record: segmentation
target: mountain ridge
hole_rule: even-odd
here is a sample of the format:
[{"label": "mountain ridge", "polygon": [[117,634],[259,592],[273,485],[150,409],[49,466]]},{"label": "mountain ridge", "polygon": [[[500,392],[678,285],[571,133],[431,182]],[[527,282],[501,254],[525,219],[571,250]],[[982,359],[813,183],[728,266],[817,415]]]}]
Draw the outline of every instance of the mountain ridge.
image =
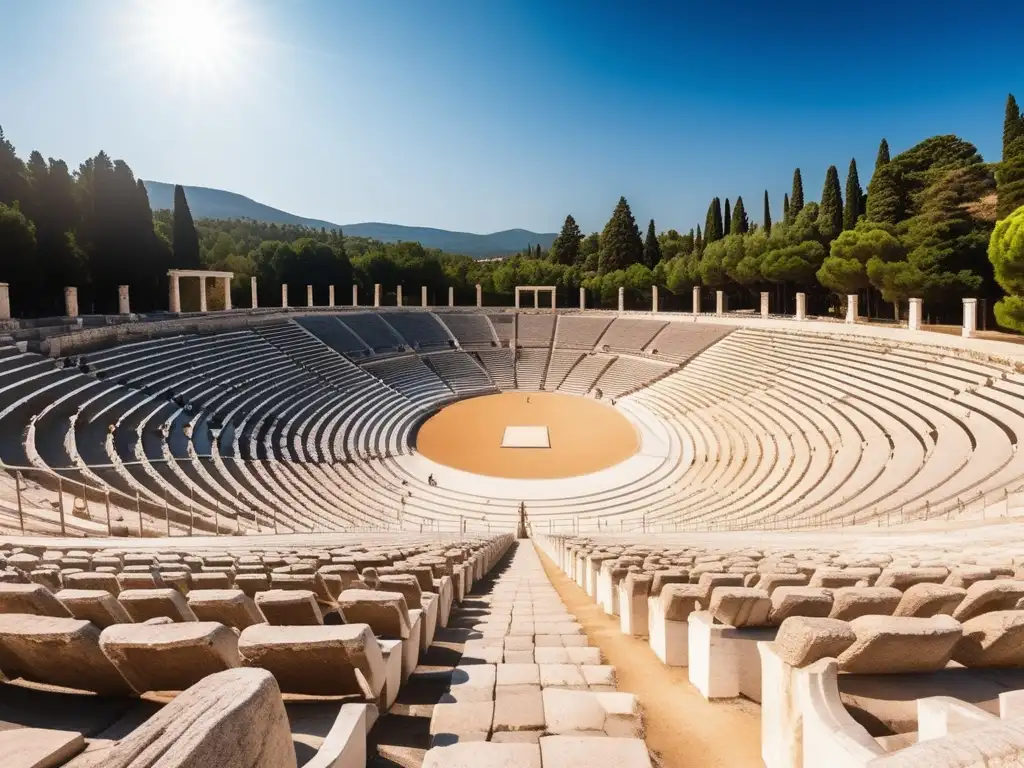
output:
[{"label": "mountain ridge", "polygon": [[[521,251],[528,245],[540,245],[546,250],[557,236],[553,233],[539,233],[517,228],[486,234],[460,232],[428,227],[419,227],[381,222],[365,222],[344,225],[324,220],[307,218],[265,205],[240,194],[214,188],[185,186],[184,190],[194,219],[249,219],[271,223],[296,225],[314,228],[342,229],[345,235],[370,238],[384,242],[415,241],[425,247],[482,258],[513,254]],[[144,180],[153,210],[172,209],[174,185],[162,182]]]}]

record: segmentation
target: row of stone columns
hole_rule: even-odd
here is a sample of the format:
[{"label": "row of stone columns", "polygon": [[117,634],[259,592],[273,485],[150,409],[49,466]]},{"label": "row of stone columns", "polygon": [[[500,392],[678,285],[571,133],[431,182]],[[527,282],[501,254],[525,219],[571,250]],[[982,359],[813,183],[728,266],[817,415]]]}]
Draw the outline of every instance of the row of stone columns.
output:
[{"label": "row of stone columns", "polygon": [[[374,292],[373,307],[378,309],[381,305],[382,288],[381,284],[374,284]],[[251,290],[252,308],[258,308],[257,288],[256,277],[251,277]],[[281,284],[281,308],[288,308],[288,284]],[[354,284],[352,288],[351,307],[359,307],[359,286]],[[306,285],[306,307],[314,307],[313,292],[313,285]],[[421,286],[421,306],[428,307],[428,286]],[[335,307],[335,285],[329,285],[328,307]],[[403,290],[402,286],[397,286],[396,294],[397,306],[404,306]],[[448,307],[455,307],[454,287],[449,286],[448,291]],[[482,286],[476,285],[476,307],[482,307]]]}]

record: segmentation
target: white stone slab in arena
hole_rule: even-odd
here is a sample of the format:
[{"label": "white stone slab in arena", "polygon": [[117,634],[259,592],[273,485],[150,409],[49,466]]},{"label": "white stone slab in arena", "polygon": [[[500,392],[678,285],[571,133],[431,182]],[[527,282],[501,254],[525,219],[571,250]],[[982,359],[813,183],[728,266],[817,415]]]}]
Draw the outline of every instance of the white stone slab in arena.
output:
[{"label": "white stone slab in arena", "polygon": [[501,447],[506,448],[550,448],[549,434],[547,426],[507,426],[504,432]]}]

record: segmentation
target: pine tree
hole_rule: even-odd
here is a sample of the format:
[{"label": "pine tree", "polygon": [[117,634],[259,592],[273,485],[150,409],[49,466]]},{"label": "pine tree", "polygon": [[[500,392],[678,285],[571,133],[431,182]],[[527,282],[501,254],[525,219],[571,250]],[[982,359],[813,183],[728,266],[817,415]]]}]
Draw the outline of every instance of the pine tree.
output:
[{"label": "pine tree", "polygon": [[566,218],[561,231],[549,250],[549,257],[552,262],[569,266],[574,265],[581,261],[581,244],[583,240],[583,234],[571,213]]},{"label": "pine tree", "polygon": [[749,230],[749,221],[745,209],[742,196],[738,196],[736,202],[735,207],[732,212],[731,217],[731,221],[729,230],[731,234],[746,234]]},{"label": "pine tree", "polygon": [[818,224],[819,230],[824,238],[829,242],[835,239],[843,229],[844,213],[837,167],[830,165],[827,171],[819,207]]},{"label": "pine tree", "polygon": [[731,233],[731,215],[730,202],[728,198],[726,198],[724,207],[723,222],[723,234],[727,235]]},{"label": "pine tree", "polygon": [[794,221],[804,207],[804,194],[801,173],[799,167],[794,171],[792,192],[789,203],[789,219]]},{"label": "pine tree", "polygon": [[845,199],[843,213],[843,230],[852,230],[856,225],[857,219],[863,212],[861,208],[863,200],[863,191],[861,187],[855,159],[851,159],[848,171],[845,190]]},{"label": "pine tree", "polygon": [[770,212],[769,195],[766,189],[764,193],[763,218],[762,226],[766,234],[770,234],[772,225],[772,221]]},{"label": "pine tree", "polygon": [[173,227],[173,237],[172,242],[175,268],[184,269],[199,269],[201,265],[199,239],[182,185],[175,185],[174,192]]},{"label": "pine tree", "polygon": [[621,197],[601,235],[601,250],[599,260],[599,272],[603,274],[628,267],[643,260],[643,243],[633,215],[625,198]]},{"label": "pine tree", "polygon": [[886,139],[882,138],[879,147],[875,167],[876,169],[889,163],[890,161],[890,156],[889,147]]},{"label": "pine tree", "polygon": [[657,237],[654,219],[650,219],[644,244],[643,257],[643,262],[648,268],[652,269],[661,261],[662,257],[660,244]]},{"label": "pine tree", "polygon": [[790,215],[790,206],[788,193],[784,193],[783,214],[784,212],[783,221],[785,224],[789,224],[791,220]]},{"label": "pine tree", "polygon": [[706,245],[719,239],[723,236],[723,224],[720,199],[716,197],[710,203],[706,217],[704,230],[703,243]]},{"label": "pine tree", "polygon": [[1019,207],[1024,205],[1024,121],[1014,97],[1011,93],[1007,99],[1003,131],[1003,148],[1002,159],[996,172],[997,192],[998,196],[997,219],[1005,219]]}]

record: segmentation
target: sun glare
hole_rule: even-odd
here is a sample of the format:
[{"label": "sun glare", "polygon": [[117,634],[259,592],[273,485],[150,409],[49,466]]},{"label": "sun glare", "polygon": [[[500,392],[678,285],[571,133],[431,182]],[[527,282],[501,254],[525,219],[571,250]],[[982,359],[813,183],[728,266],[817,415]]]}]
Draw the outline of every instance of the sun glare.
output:
[{"label": "sun glare", "polygon": [[202,87],[222,85],[239,77],[252,44],[252,33],[242,5],[236,0],[136,0],[131,24],[133,41],[141,48],[140,52],[156,75],[164,75]]}]

